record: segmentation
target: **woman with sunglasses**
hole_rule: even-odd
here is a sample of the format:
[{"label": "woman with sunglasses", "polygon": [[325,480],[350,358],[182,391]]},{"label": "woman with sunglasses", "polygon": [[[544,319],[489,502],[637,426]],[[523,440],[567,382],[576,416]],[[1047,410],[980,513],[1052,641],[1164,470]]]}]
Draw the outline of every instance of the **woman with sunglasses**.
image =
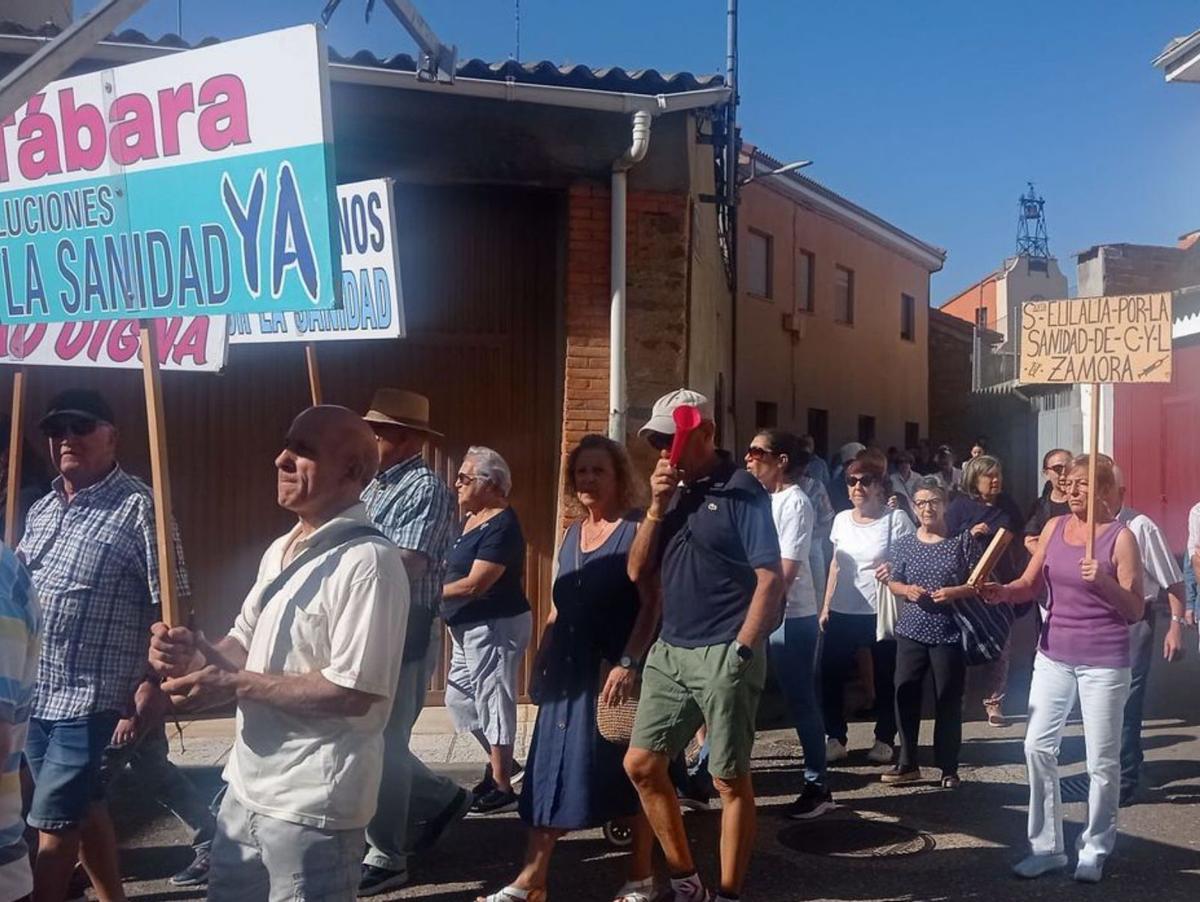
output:
[{"label": "woman with sunglasses", "polygon": [[915,488],[913,501],[920,525],[915,535],[904,536],[893,544],[890,590],[908,602],[901,607],[895,630],[897,646],[895,702],[901,742],[898,764],[881,778],[885,784],[898,785],[920,781],[923,777],[917,763],[917,755],[925,674],[932,672],[935,701],[934,758],[941,771],[941,787],[954,790],[959,787],[958,762],[962,736],[962,706],[967,665],[960,631],[953,613],[954,601],[976,594],[966,583],[979,555],[969,532],[950,537],[946,525],[947,492],[938,479],[926,476]]},{"label": "woman with sunglasses", "polygon": [[512,484],[510,469],[500,454],[488,448],[472,446],[466,454],[455,481],[460,509],[468,516],[462,532],[447,554],[447,571],[441,610],[452,640],[452,653],[444,701],[458,732],[474,735],[491,759],[482,781],[476,787],[472,813],[483,815],[516,809],[518,800],[512,785],[514,744],[516,740],[518,671],[531,636],[531,610],[523,588],[525,542],[518,518],[508,502]]},{"label": "woman with sunglasses", "polygon": [[885,465],[876,454],[864,450],[846,467],[844,481],[853,508],[837,515],[830,535],[834,550],[819,622],[824,633],[821,656],[822,706],[828,740],[826,759],[829,764],[847,758],[847,725],[844,710],[844,691],[858,648],[869,648],[874,662],[874,688],[877,701],[874,745],[868,753],[869,761],[888,765],[893,759],[896,729],[895,708],[890,702],[894,695],[895,640],[876,641],[877,595],[879,582],[889,580],[888,558],[892,545],[914,530],[906,514],[886,508]]},{"label": "woman with sunglasses", "polygon": [[745,454],[746,467],[771,496],[773,518],[779,538],[786,599],[785,620],[769,638],[768,655],[786,699],[804,754],[805,770],[803,791],[786,810],[786,816],[796,819],[811,819],[835,807],[826,783],[824,730],[815,688],[815,660],[819,633],[815,584],[809,562],[816,512],[810,499],[795,482],[802,468],[798,441],[792,433],[766,429],[755,436]]},{"label": "woman with sunglasses", "polygon": [[1040,535],[1048,522],[1055,517],[1069,513],[1068,499],[1064,489],[1067,471],[1073,458],[1072,452],[1058,447],[1046,453],[1043,458],[1042,474],[1047,481],[1041,494],[1031,507],[1029,516],[1025,525],[1025,547],[1031,555],[1036,552]]},{"label": "woman with sunglasses", "polygon": [[[1023,517],[1015,502],[1003,490],[1003,473],[1000,460],[985,454],[970,459],[963,467],[962,494],[951,502],[946,515],[947,528],[952,537],[967,530],[973,538],[978,553],[982,555],[1000,527],[1014,533],[1014,540],[992,572],[1001,582],[1014,579],[1020,574],[1027,558],[1021,538],[1023,534]],[[1008,724],[1002,708],[1006,696],[1010,661],[1010,643],[1006,643],[1001,657],[981,667],[981,680],[984,685],[984,708],[989,725],[1000,728]]]},{"label": "woman with sunglasses", "polygon": [[[1120,785],[1120,750],[1124,709],[1130,685],[1130,625],[1143,619],[1144,609],[1141,556],[1134,535],[1115,518],[1120,506],[1112,460],[1102,455],[1096,460],[1096,485],[1090,486],[1087,455],[1073,459],[1066,481],[1070,514],[1051,520],[1043,530],[1037,551],[1021,576],[1006,585],[986,584],[981,592],[990,603],[1018,604],[1032,601],[1045,587],[1050,600],[1040,634],[1029,697],[1029,719],[1024,743],[1030,788],[1028,832],[1032,852],[1013,868],[1020,877],[1032,878],[1065,868],[1068,862],[1064,844],[1058,766],[1062,733],[1077,699],[1082,716],[1090,790],[1086,826],[1078,841],[1077,881],[1098,882],[1116,841]],[[1094,548],[1090,558],[1086,552],[1089,530],[1087,510],[1089,491],[1096,491]]]}]

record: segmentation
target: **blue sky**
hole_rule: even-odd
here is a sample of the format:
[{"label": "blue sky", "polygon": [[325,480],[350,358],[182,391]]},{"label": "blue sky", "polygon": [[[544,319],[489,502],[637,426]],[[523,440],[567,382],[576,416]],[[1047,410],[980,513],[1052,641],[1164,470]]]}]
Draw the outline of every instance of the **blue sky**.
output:
[{"label": "blue sky", "polygon": [[[806,173],[912,233],[949,251],[946,268],[933,279],[932,300],[937,304],[995,267],[1014,247],[1018,196],[1032,179],[1045,197],[1052,250],[1074,284],[1074,253],[1096,242],[1169,243],[1200,221],[1200,85],[1168,85],[1150,63],[1170,37],[1200,28],[1200,6],[1181,0],[1150,0],[1120,8],[1077,0],[976,2],[940,0],[827,0],[823,3],[742,0],[742,120],[744,137],[784,161],[809,157],[816,162]],[[725,3],[721,0],[522,0],[521,57],[532,60],[708,72],[724,70]],[[503,60],[514,52],[514,0],[418,0],[418,6],[444,41],[457,44],[461,55]],[[183,32],[190,41],[209,34],[231,37],[317,18],[324,0],[183,0]],[[344,52],[366,47],[380,54],[412,50],[411,40],[380,3],[369,25],[363,23],[364,0],[344,0],[329,29],[331,44]],[[129,24],[155,36],[176,29],[177,0],[153,0]],[[89,9],[95,0],[76,0],[77,10]]]}]

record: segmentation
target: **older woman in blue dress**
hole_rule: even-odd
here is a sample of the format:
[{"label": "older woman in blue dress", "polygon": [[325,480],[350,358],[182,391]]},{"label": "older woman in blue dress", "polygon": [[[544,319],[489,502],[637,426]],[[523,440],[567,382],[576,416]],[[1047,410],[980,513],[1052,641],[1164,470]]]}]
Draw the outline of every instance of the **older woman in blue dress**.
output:
[{"label": "older woman in blue dress", "polygon": [[659,615],[655,594],[629,580],[627,558],[641,514],[633,509],[631,469],[623,447],[601,435],[587,435],[567,457],[566,482],[584,515],[566,531],[559,552],[552,608],[535,669],[538,712],[518,810],[530,829],[524,868],[510,885],[483,898],[481,902],[545,902],[550,857],[558,840],[569,831],[598,827],[610,820],[630,818],[633,838],[627,881],[615,894],[615,902],[650,902],[655,897],[651,861],[653,835],[622,765],[625,747],[608,742],[597,730],[597,703],[616,705],[635,694],[641,662],[656,633]]}]

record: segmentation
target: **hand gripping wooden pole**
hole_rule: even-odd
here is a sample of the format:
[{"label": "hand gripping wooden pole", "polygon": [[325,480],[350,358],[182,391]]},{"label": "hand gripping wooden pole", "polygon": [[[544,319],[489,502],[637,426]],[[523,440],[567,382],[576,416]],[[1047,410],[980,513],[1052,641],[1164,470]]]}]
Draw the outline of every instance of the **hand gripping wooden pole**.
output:
[{"label": "hand gripping wooden pole", "polygon": [[7,489],[5,513],[5,541],[9,547],[15,549],[20,539],[21,527],[20,496],[21,492],[24,436],[24,427],[26,396],[26,369],[21,367],[14,372],[7,475]]},{"label": "hand gripping wooden pole", "polygon": [[316,344],[308,341],[305,345],[305,352],[311,396],[313,406],[320,406],[323,402],[323,397]]},{"label": "hand gripping wooden pole", "polygon": [[1086,558],[1093,559],[1096,529],[1097,462],[1099,454],[1100,384],[1092,384],[1090,404],[1090,442],[1088,458],[1088,484]]},{"label": "hand gripping wooden pole", "polygon": [[164,412],[159,365],[157,332],[152,321],[142,320],[140,324],[140,335],[150,452],[155,519],[161,611],[163,621],[169,626],[183,626],[186,620],[180,608],[178,597],[176,549],[172,533],[173,517]]}]

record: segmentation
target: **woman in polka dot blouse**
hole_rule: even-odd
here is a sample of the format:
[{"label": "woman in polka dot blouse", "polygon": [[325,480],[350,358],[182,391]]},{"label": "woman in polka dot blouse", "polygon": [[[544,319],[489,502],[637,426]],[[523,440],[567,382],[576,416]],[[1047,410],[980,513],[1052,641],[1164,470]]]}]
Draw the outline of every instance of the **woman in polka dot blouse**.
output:
[{"label": "woman in polka dot blouse", "polygon": [[934,760],[942,772],[941,787],[951,789],[959,787],[958,765],[962,728],[962,709],[966,663],[960,632],[953,614],[954,601],[975,594],[965,583],[980,554],[969,531],[948,538],[945,516],[947,497],[944,487],[935,479],[925,479],[918,486],[913,497],[919,525],[917,534],[902,537],[893,545],[890,590],[904,600],[896,625],[897,657],[895,680],[896,704],[901,743],[898,764],[881,778],[884,783],[895,785],[919,781],[923,777],[916,762],[924,678],[932,670],[935,696]]}]

